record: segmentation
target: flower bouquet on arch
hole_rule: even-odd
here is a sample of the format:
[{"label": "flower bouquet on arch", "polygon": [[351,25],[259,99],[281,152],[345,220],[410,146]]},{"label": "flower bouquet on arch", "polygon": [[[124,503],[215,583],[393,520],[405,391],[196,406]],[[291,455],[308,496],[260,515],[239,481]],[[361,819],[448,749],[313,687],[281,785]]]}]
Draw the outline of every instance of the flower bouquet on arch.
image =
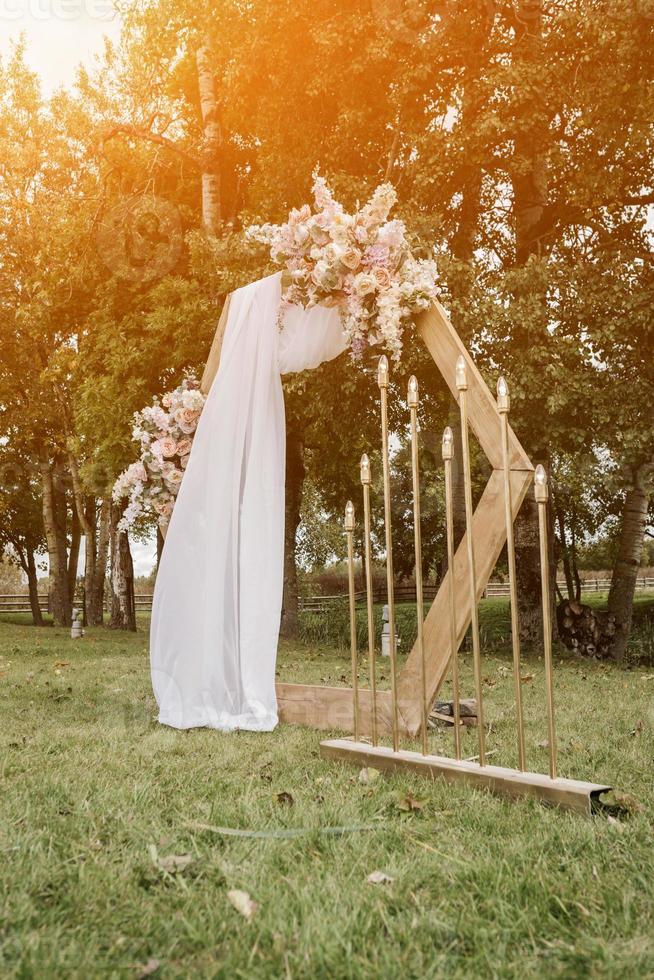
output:
[{"label": "flower bouquet on arch", "polygon": [[128,503],[118,526],[119,531],[127,532],[143,513],[155,515],[164,538],[189,458],[193,439],[206,398],[199,389],[199,384],[194,374],[188,372],[178,387],[153,400],[152,404],[135,414],[132,437],[139,445],[139,458],[119,475],[111,492],[115,502],[127,499]]},{"label": "flower bouquet on arch", "polygon": [[390,183],[380,185],[366,204],[349,214],[336,199],[323,177],[315,172],[313,188],[314,203],[291,211],[285,224],[252,225],[247,231],[248,238],[268,245],[272,260],[283,266],[290,278],[290,284],[282,290],[282,304],[309,307],[319,304],[337,306],[353,356],[359,357],[368,346],[382,343],[396,361],[401,356],[403,332],[415,312],[426,309],[437,295],[436,264],[433,259],[414,258],[403,221],[388,218],[398,196]]}]

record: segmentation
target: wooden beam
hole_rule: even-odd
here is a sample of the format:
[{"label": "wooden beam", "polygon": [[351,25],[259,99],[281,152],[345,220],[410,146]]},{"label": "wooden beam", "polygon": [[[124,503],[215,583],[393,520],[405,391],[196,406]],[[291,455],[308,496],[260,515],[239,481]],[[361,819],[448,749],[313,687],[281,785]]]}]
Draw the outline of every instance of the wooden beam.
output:
[{"label": "wooden beam", "polygon": [[[494,469],[502,469],[501,433],[500,420],[495,399],[440,303],[435,301],[431,308],[418,315],[416,319],[416,326],[431,355],[457,402],[458,394],[455,383],[456,360],[462,355],[466,361],[468,384],[468,409],[470,425],[487,457]],[[511,468],[533,471],[533,465],[511,429],[509,435],[509,456]]]},{"label": "wooden beam", "polygon": [[205,396],[208,394],[219,367],[222,347],[225,331],[228,319],[228,314],[231,296],[231,294],[226,297],[216,330],[214,336],[208,359],[206,363],[200,385],[200,389]]},{"label": "wooden beam", "polygon": [[[481,598],[506,540],[504,513],[503,478],[501,472],[494,470],[473,517],[473,531],[477,576],[477,598]],[[433,702],[447,674],[451,655],[449,632],[447,627],[449,612],[449,570],[442,582],[424,622],[424,644],[427,671],[428,697]],[[415,644],[399,676],[398,691],[400,710],[406,726],[412,734],[417,734],[421,722],[421,712],[418,694],[420,687],[420,655]],[[467,539],[465,535],[455,554],[454,566],[457,627],[457,642],[460,646],[471,621],[471,603],[468,579]],[[511,477],[513,511],[515,516],[532,481],[531,472],[513,470]]]},{"label": "wooden beam", "polygon": [[[309,685],[278,682],[276,687],[279,717],[281,722],[303,725],[320,730],[352,731],[354,726],[352,689],[348,687],[329,687],[321,685]],[[381,734],[391,735],[392,730],[392,721],[390,691],[377,691],[378,728]],[[361,726],[364,731],[372,731],[372,703],[371,692],[367,689],[360,689],[359,705]],[[405,729],[401,729],[404,734],[408,734]]]},{"label": "wooden beam", "polygon": [[374,746],[345,739],[334,739],[321,742],[320,753],[323,759],[345,762],[360,767],[371,767],[384,771],[414,772],[431,779],[442,778],[449,782],[457,782],[472,788],[485,789],[497,795],[512,798],[529,797],[588,816],[592,814],[592,801],[611,788],[604,785],[562,778],[553,779],[543,774],[524,772],[491,765],[480,767],[477,763],[452,759],[439,756],[424,756],[417,752],[402,750],[396,753],[386,746]]}]

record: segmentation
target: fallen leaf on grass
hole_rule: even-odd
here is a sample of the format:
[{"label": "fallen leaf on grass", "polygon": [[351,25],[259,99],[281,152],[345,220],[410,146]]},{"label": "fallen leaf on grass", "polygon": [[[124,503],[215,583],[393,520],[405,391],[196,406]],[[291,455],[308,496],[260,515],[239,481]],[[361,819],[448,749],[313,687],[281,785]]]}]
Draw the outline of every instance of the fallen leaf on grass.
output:
[{"label": "fallen leaf on grass", "polygon": [[256,902],[252,900],[251,896],[247,892],[240,890],[231,890],[227,892],[227,898],[236,911],[249,921],[253,916],[257,910],[258,906]]},{"label": "fallen leaf on grass", "polygon": [[635,723],[635,727],[628,734],[633,737],[641,734],[643,729],[643,724],[642,720],[639,720]]},{"label": "fallen leaf on grass", "polygon": [[136,971],[137,980],[144,980],[148,977],[153,975],[159,968],[161,964],[156,958],[150,958],[145,964],[137,966]]},{"label": "fallen leaf on grass", "polygon": [[367,785],[377,780],[381,775],[381,771],[371,767],[367,767],[360,770],[359,777],[359,783]]},{"label": "fallen leaf on grass", "polygon": [[397,804],[398,809],[405,812],[412,812],[421,811],[424,807],[424,803],[414,797],[409,793],[400,798]]},{"label": "fallen leaf on grass", "polygon": [[393,877],[380,870],[376,870],[367,876],[366,882],[372,884],[389,884],[393,882]]},{"label": "fallen leaf on grass", "polygon": [[520,679],[522,683],[527,683],[533,680],[534,676],[533,672],[528,674],[523,674]]},{"label": "fallen leaf on grass", "polygon": [[177,855],[160,856],[155,845],[151,844],[148,849],[152,862],[158,870],[170,875],[182,873],[193,861],[193,857],[189,854]]},{"label": "fallen leaf on grass", "polygon": [[291,806],[294,804],[294,800],[293,795],[286,791],[282,791],[278,793],[276,798],[278,803],[281,805],[286,805]]}]

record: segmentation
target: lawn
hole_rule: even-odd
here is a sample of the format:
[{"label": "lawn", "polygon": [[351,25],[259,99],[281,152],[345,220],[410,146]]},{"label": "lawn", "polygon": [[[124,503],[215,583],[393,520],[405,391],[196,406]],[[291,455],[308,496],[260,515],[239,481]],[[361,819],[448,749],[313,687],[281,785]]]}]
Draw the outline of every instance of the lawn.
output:
[{"label": "lawn", "polygon": [[[650,666],[626,670],[556,654],[556,692],[561,774],[606,781],[640,801],[636,812],[588,819],[525,802],[511,803],[477,792],[400,775],[361,782],[358,772],[319,760],[317,732],[285,726],[269,735],[178,732],[158,726],[149,682],[146,631],[130,635],[90,629],[82,641],[72,642],[65,631],[0,622],[0,850],[2,858],[0,913],[0,975],[10,978],[224,978],[639,977],[654,976],[654,765],[654,675]],[[489,639],[483,665],[492,762],[515,764],[510,656]],[[348,655],[343,649],[284,645],[280,658],[281,677],[347,683]],[[533,768],[546,768],[542,660],[532,654],[523,665],[528,756]],[[247,891],[259,907],[249,921],[231,905],[229,890]],[[502,625],[501,605],[484,609],[485,635],[499,637]],[[450,751],[449,733],[433,735],[432,750]],[[462,655],[465,693],[472,692],[469,654]],[[219,828],[264,832],[259,838],[225,835]],[[463,744],[466,756],[476,754],[476,735],[469,731]],[[366,880],[374,870],[393,880],[375,885]],[[291,828],[307,834],[283,836]]]}]

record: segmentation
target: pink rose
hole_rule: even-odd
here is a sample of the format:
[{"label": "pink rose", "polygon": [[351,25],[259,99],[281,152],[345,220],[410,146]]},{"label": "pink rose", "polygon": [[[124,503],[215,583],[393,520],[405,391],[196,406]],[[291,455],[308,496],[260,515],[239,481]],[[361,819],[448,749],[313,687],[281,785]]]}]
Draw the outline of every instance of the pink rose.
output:
[{"label": "pink rose", "polygon": [[372,269],[372,274],[379,289],[388,289],[391,284],[391,277],[387,269],[382,266],[378,266]]},{"label": "pink rose", "polygon": [[348,248],[340,257],[340,261],[349,271],[355,271],[361,263],[361,255],[359,251],[353,248]]},{"label": "pink rose", "polygon": [[183,431],[188,434],[194,430],[200,415],[201,414],[199,410],[188,408],[180,408],[175,413],[175,419]]},{"label": "pink rose", "polygon": [[178,440],[177,447],[177,454],[181,457],[188,455],[190,453],[192,445],[192,440],[188,438]]},{"label": "pink rose", "polygon": [[161,450],[163,457],[168,458],[173,457],[177,451],[177,445],[175,440],[171,436],[167,436],[160,440],[159,441]]}]

